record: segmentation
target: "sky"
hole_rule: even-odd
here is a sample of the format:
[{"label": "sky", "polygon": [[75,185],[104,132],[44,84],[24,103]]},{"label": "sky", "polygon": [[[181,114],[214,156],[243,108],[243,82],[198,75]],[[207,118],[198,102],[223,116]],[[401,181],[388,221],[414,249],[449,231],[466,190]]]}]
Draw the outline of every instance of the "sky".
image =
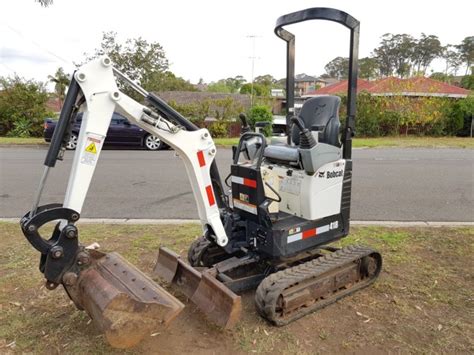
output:
[{"label": "sky", "polygon": [[[345,11],[361,22],[360,47],[360,57],[368,56],[379,43],[382,35],[386,33],[406,33],[418,37],[422,32],[437,35],[443,44],[458,44],[466,37],[474,34],[472,15],[474,11],[474,1],[462,0],[448,2],[444,1],[398,0],[394,1],[344,0],[285,0],[242,0],[236,1],[188,0],[156,1],[150,0],[56,0],[50,7],[44,8],[33,0],[0,0],[0,76],[9,76],[15,73],[23,77],[44,81],[61,66],[68,72],[72,72],[76,63],[84,60],[84,53],[91,53],[99,46],[104,31],[117,31],[119,40],[138,37],[162,44],[171,65],[170,69],[177,75],[196,84],[201,77],[206,82],[242,75],[249,81],[252,76],[252,57],[254,57],[254,76],[270,74],[277,78],[285,77],[285,43],[274,34],[274,26],[277,18],[281,15],[311,7],[331,7]],[[315,75],[324,74],[324,65],[337,56],[348,56],[349,31],[343,26],[328,21],[311,21],[307,23],[292,25],[287,28],[296,35],[296,73]],[[431,67],[436,71],[442,71],[445,64],[440,60],[436,60]]]}]

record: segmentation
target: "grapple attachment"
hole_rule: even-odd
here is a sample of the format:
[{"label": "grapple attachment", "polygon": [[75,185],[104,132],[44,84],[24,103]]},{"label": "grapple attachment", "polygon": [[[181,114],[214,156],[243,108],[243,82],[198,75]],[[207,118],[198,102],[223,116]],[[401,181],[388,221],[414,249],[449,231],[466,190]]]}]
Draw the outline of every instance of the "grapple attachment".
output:
[{"label": "grapple attachment", "polygon": [[71,298],[77,306],[87,312],[95,324],[104,334],[111,346],[118,348],[128,348],[137,344],[146,336],[164,327],[176,317],[184,307],[182,303],[158,285],[117,253],[110,253],[106,254],[93,250],[89,252],[90,258],[90,267],[80,272],[78,278],[74,280],[74,276],[66,273],[64,279],[64,286]]},{"label": "grapple attachment", "polygon": [[154,269],[153,276],[158,277],[169,283],[178,286],[181,292],[185,295],[212,321],[218,325],[227,329],[233,327],[240,318],[241,308],[241,297],[237,295],[215,278],[212,269],[207,269],[201,273],[197,270],[183,261],[178,254],[166,248],[160,248],[156,265]]}]

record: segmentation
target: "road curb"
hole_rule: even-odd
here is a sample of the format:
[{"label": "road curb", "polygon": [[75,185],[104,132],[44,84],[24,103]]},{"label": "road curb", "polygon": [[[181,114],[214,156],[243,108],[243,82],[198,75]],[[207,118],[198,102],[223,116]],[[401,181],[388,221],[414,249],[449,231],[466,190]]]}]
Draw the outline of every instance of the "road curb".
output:
[{"label": "road curb", "polygon": [[44,143],[39,143],[37,144],[0,144],[0,148],[37,148],[48,147],[48,144]]},{"label": "road curb", "polygon": [[[391,227],[395,228],[400,227],[474,227],[474,221],[351,221],[351,225],[356,226],[376,226]],[[173,224],[171,225],[184,224],[198,224],[201,222],[196,219],[128,219],[124,218],[120,219],[104,218],[81,218],[78,224],[108,224],[131,225],[137,224],[146,225],[166,225]],[[19,218],[0,218],[0,222],[19,223]]]}]

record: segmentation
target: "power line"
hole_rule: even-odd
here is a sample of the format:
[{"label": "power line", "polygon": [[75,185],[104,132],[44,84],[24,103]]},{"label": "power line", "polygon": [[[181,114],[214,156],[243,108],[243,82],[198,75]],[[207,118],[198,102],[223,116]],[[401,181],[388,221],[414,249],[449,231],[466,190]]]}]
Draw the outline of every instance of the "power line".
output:
[{"label": "power line", "polygon": [[10,29],[10,30],[14,32],[22,38],[28,41],[34,45],[41,50],[49,54],[49,55],[54,57],[60,61],[67,64],[71,64],[74,65],[73,61],[72,60],[68,60],[58,55],[52,51],[38,43],[30,38],[26,37],[22,32],[14,28],[8,24],[5,25]]}]

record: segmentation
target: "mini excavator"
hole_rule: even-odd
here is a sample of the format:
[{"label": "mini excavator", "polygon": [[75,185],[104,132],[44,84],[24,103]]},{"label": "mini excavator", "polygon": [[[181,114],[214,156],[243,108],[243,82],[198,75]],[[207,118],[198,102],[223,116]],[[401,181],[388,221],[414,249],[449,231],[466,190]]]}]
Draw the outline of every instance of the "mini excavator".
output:
[{"label": "mini excavator", "polygon": [[[216,147],[208,131],[197,127],[155,94],[146,91],[113,66],[111,60],[105,56],[91,61],[74,72],[45,161],[45,167],[31,210],[24,215],[20,222],[23,233],[31,245],[40,252],[40,269],[46,280],[46,287],[51,290],[61,285],[78,308],[86,311],[111,345],[118,348],[127,348],[135,345],[152,332],[170,323],[184,307],[183,303],[117,253],[106,253],[86,247],[79,242],[78,220],[101,152],[113,112],[117,110],[131,122],[157,137],[174,149],[183,162],[193,191],[203,234],[191,244],[186,260],[165,246],[160,248],[152,277],[169,283],[194,303],[208,319],[225,328],[232,328],[241,316],[241,292],[254,289],[257,312],[274,325],[281,326],[317,310],[373,283],[381,271],[382,257],[377,251],[367,247],[354,245],[338,248],[328,245],[348,235],[350,224],[352,165],[351,154],[355,123],[359,22],[347,13],[329,8],[311,8],[281,16],[276,22],[275,32],[287,45],[287,80],[286,84],[287,144],[269,144],[263,135],[252,131],[242,114],[242,131],[238,146],[234,147],[230,174],[222,181],[215,161]],[[320,96],[306,100],[297,115],[294,109],[295,36],[283,27],[309,20],[330,20],[350,29],[349,74],[345,125],[341,130],[339,116],[340,97]],[[73,118],[81,109],[83,118],[68,184],[63,203],[40,205],[40,197],[50,169],[63,158]],[[119,90],[117,80],[131,87],[144,97],[144,104],[137,102]],[[56,223],[48,239],[41,235],[40,228],[50,222]]]}]

